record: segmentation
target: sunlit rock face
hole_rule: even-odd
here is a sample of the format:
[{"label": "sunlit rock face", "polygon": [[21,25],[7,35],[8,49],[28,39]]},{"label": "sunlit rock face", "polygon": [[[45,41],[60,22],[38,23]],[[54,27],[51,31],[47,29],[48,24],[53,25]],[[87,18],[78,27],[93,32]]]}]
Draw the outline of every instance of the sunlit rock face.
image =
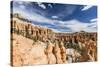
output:
[{"label": "sunlit rock face", "polygon": [[14,66],[26,66],[30,65],[45,64],[59,64],[70,63],[79,62],[96,61],[97,59],[97,42],[96,44],[97,38],[97,33],[93,32],[92,33],[84,32],[68,33],[58,33],[52,30],[45,27],[39,26],[33,24],[27,19],[26,19],[18,14],[15,14],[11,19],[11,64]]},{"label": "sunlit rock face", "polygon": [[14,34],[12,35],[16,38],[13,40],[13,46],[12,44],[13,48],[12,56],[13,58],[13,65],[16,65],[14,66],[19,65],[26,65],[41,64],[48,64],[48,60],[46,54],[45,53],[45,49],[42,45],[41,43],[37,42],[33,44],[33,41],[22,36],[21,36]]},{"label": "sunlit rock face", "polygon": [[61,63],[59,64],[64,63],[65,63],[66,58],[63,58],[67,55],[64,53],[65,54],[61,53],[63,54],[59,53],[64,51],[62,50],[59,49],[61,48],[57,49],[59,48],[55,49],[57,50],[57,53],[53,51],[55,51],[54,48],[56,48],[55,44],[54,46],[53,43],[49,42],[48,44],[42,43],[44,42],[39,41],[32,43],[34,42],[30,39],[24,37],[20,35],[15,34],[11,34],[13,35],[12,42],[12,48],[13,46],[12,51],[13,49],[12,56],[12,60],[13,66],[29,65],[46,64],[52,64]]},{"label": "sunlit rock face", "polygon": [[50,39],[50,40],[55,38],[55,36],[53,35],[55,35],[53,31],[50,29],[43,27],[35,25],[32,24],[31,21],[26,20],[28,19],[23,19],[23,17],[21,17],[18,13],[16,18],[16,16],[15,14],[13,18],[12,19],[12,23],[11,21],[12,27],[11,26],[12,32],[17,33],[24,36],[28,38],[37,40],[38,39],[44,41],[48,40],[46,39]]}]

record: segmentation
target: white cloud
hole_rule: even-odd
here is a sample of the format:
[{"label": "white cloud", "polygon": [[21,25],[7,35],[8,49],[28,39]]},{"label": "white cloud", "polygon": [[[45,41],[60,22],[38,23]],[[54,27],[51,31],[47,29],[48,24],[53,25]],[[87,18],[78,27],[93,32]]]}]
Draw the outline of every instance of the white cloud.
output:
[{"label": "white cloud", "polygon": [[50,4],[47,5],[51,8],[52,8],[52,5]]},{"label": "white cloud", "polygon": [[23,3],[23,1],[15,1],[19,4],[22,5]]},{"label": "white cloud", "polygon": [[26,8],[25,5],[19,5],[19,6],[21,9],[25,9]]},{"label": "white cloud", "polygon": [[27,16],[31,18],[30,19],[34,21],[46,23],[49,23],[54,24],[52,23],[56,21],[57,20],[52,20],[42,16],[34,13],[30,16],[31,15]]},{"label": "white cloud", "polygon": [[89,6],[83,6],[85,7],[81,10],[84,11],[89,9],[94,6],[90,5],[87,5]]},{"label": "white cloud", "polygon": [[22,8],[20,9],[25,9],[27,5],[31,4],[31,2],[27,2],[21,1],[16,1],[13,3],[19,5],[16,7]]},{"label": "white cloud", "polygon": [[57,16],[52,16],[52,18],[56,19],[57,18],[59,17]]},{"label": "white cloud", "polygon": [[26,2],[28,1],[24,2],[26,1],[14,1],[20,5],[27,5],[32,3],[30,2]]},{"label": "white cloud", "polygon": [[46,6],[43,4],[39,2],[38,3],[37,2],[38,6],[44,9],[46,9]]},{"label": "white cloud", "polygon": [[95,19],[91,19],[90,22],[97,22],[97,18],[93,18]]},{"label": "white cloud", "polygon": [[67,27],[73,31],[71,32],[75,32],[82,31],[82,30],[88,32],[96,32],[97,31],[96,26],[97,28],[97,23],[95,22],[91,23],[87,23],[81,22],[77,20],[74,19],[69,21],[64,22],[63,26]]}]

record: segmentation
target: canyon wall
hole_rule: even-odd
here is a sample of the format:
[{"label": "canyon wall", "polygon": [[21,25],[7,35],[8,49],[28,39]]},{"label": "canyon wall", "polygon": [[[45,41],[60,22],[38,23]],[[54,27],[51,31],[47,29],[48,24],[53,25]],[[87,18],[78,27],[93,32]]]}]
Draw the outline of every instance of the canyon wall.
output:
[{"label": "canyon wall", "polygon": [[30,21],[27,19],[22,19],[24,18],[18,15],[20,14],[15,15],[17,14],[15,14],[12,19],[11,24],[11,31],[12,33],[16,33],[31,39],[38,40],[45,41],[49,39],[49,40],[53,40],[55,37],[55,36],[54,32],[50,29],[40,26],[32,24],[32,21]]}]

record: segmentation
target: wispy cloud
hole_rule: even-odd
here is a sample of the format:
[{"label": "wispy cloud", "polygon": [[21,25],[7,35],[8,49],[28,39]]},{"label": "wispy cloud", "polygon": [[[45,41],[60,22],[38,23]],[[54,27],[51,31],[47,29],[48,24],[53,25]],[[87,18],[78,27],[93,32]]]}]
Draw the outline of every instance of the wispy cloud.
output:
[{"label": "wispy cloud", "polygon": [[[25,13],[24,13],[20,11],[19,13],[23,14],[25,17],[33,21],[38,22],[42,24],[43,23],[44,24],[45,23],[49,23],[49,25],[44,25],[49,28],[50,28],[55,31],[58,32],[76,32],[83,31],[92,32],[96,32],[97,30],[97,23],[96,22],[88,23],[81,22],[75,19],[73,19],[69,21],[62,21],[49,19],[41,15],[34,13],[32,15]],[[93,20],[92,19],[92,21],[93,21]]]},{"label": "wispy cloud", "polygon": [[91,19],[90,22],[97,22],[97,18],[93,18],[95,19]]},{"label": "wispy cloud", "polygon": [[87,5],[89,6],[84,6],[82,10],[83,11],[87,10],[93,7],[92,5]]},{"label": "wispy cloud", "polygon": [[54,7],[50,4],[47,5],[51,8]]},{"label": "wispy cloud", "polygon": [[39,2],[38,3],[37,2],[38,6],[44,9],[46,9],[46,6],[43,4]]},{"label": "wispy cloud", "polygon": [[26,6],[31,4],[31,2],[21,1],[13,1],[13,8],[26,9]]},{"label": "wispy cloud", "polygon": [[27,5],[32,3],[28,1],[29,2],[25,1],[13,1],[16,3],[20,5]]},{"label": "wispy cloud", "polygon": [[18,6],[22,9],[23,9],[27,8],[23,5],[20,5]]},{"label": "wispy cloud", "polygon": [[97,30],[96,29],[97,25],[96,22],[92,23],[87,23],[81,22],[75,19],[68,21],[65,22],[63,26],[67,27],[72,30],[72,32],[84,31],[91,32],[96,32]]}]

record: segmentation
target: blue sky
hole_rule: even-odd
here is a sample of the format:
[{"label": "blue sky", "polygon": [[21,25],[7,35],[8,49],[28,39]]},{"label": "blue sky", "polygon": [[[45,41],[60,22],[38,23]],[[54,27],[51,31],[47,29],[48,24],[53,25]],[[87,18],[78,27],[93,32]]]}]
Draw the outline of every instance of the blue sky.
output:
[{"label": "blue sky", "polygon": [[36,2],[20,1],[13,1],[12,6],[14,7],[12,7],[13,9],[13,13],[19,13],[24,16],[28,19],[30,19],[34,25],[38,25],[47,27],[57,32],[76,32],[83,31],[92,32],[96,32],[97,30],[97,6],[89,5],[77,5],[67,4],[51,3]]}]

